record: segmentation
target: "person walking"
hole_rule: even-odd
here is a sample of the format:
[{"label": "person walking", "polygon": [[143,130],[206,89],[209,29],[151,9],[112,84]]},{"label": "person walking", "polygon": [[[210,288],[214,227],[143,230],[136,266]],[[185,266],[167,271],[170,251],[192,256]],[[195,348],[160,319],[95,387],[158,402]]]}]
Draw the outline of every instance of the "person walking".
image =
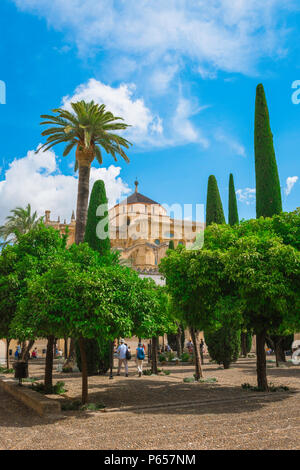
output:
[{"label": "person walking", "polygon": [[142,376],[143,368],[143,361],[145,358],[145,351],[143,346],[142,343],[138,343],[138,347],[136,349],[136,359],[138,371],[139,378],[140,377]]},{"label": "person walking", "polygon": [[127,356],[127,349],[128,351],[127,345],[124,344],[124,339],[120,339],[120,344],[117,349],[118,359],[119,359],[117,376],[120,376],[120,372],[123,364],[124,364],[125,370],[125,376],[128,377],[128,364],[126,354]]}]

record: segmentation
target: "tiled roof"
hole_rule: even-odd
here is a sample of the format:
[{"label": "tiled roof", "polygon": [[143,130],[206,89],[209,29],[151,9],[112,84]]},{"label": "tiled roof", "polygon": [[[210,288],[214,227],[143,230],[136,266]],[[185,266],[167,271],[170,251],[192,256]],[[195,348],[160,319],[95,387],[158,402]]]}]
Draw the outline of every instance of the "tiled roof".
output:
[{"label": "tiled roof", "polygon": [[127,198],[123,201],[122,200],[122,204],[143,203],[146,204],[158,204],[158,203],[143,195],[137,192],[135,192]]}]

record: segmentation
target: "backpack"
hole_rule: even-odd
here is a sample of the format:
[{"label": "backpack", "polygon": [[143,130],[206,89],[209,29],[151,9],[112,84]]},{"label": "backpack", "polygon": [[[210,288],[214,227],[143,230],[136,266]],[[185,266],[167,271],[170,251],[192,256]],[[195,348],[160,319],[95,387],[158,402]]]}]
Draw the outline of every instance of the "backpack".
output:
[{"label": "backpack", "polygon": [[131,353],[127,347],[126,354],[126,360],[130,360],[131,358]]},{"label": "backpack", "polygon": [[137,348],[137,359],[140,360],[144,360],[145,356],[144,348]]}]

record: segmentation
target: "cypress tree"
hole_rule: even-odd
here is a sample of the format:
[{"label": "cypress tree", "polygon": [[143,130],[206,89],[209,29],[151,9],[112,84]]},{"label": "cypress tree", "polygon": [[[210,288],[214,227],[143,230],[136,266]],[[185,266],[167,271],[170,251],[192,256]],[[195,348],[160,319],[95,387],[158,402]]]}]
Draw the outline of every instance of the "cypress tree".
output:
[{"label": "cypress tree", "polygon": [[174,241],[172,240],[170,240],[168,247],[170,249],[174,249]]},{"label": "cypress tree", "polygon": [[[105,186],[104,182],[101,180],[97,180],[94,184],[91,194],[89,203],[84,241],[88,243],[90,247],[104,256],[110,252],[110,242],[109,235],[106,239],[101,239],[98,237],[96,232],[97,226],[108,214],[107,207],[107,200]],[[103,209],[100,213],[104,215],[96,215],[97,210],[101,204]],[[108,224],[104,227],[106,232],[108,231]]]},{"label": "cypress tree", "polygon": [[[98,223],[102,221],[108,215],[107,206],[107,199],[104,181],[98,179],[93,186],[90,198],[88,210],[84,241],[88,243],[91,248],[98,252],[103,256],[107,255],[110,251],[110,241],[109,237],[102,239],[98,238],[96,231]],[[109,344],[104,344],[98,339],[90,339],[85,339],[85,345],[87,360],[88,375],[103,374],[109,369]],[[76,343],[76,354],[78,366],[81,371],[81,357],[79,345]],[[102,205],[101,216],[96,215],[99,205]],[[105,232],[109,231],[107,224],[104,228]]]},{"label": "cypress tree", "polygon": [[269,114],[263,84],[258,84],[256,91],[255,116],[255,133],[254,137],[255,157],[256,187],[256,212],[257,218],[262,217],[271,217],[282,212],[282,205],[280,185],[276,160],[273,142],[273,135],[270,127]]},{"label": "cypress tree", "polygon": [[229,179],[229,191],[228,218],[228,222],[231,226],[235,225],[239,223],[238,210],[237,206],[237,202],[234,183],[233,175],[231,172]]},{"label": "cypress tree", "polygon": [[210,225],[214,223],[219,224],[225,224],[225,219],[223,209],[218,187],[216,179],[214,175],[210,175],[208,181],[207,195],[206,210],[206,226]]}]

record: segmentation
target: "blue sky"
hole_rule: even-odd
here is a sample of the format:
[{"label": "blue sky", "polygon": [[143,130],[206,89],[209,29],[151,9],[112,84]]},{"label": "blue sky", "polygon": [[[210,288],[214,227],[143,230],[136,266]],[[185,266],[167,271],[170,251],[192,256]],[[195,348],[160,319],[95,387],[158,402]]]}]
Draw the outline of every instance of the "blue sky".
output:
[{"label": "blue sky", "polygon": [[109,158],[105,158],[103,170],[94,163],[92,181],[100,177],[104,179],[112,203],[133,189],[136,175],[140,182],[139,191],[159,202],[187,204],[205,203],[208,176],[213,173],[217,178],[225,212],[227,217],[228,181],[230,172],[234,173],[240,219],[255,217],[255,183],[253,141],[255,89],[258,83],[263,82],[267,97],[281,184],[284,210],[291,211],[300,205],[299,155],[300,141],[300,106],[292,103],[292,83],[300,78],[299,45],[300,9],[296,1],[258,0],[161,0],[157,3],[153,0],[85,0],[2,0],[0,6],[0,79],[7,84],[6,104],[0,106],[1,140],[0,165],[0,215],[1,221],[14,206],[30,203],[40,212],[51,208],[54,217],[69,218],[76,201],[76,176],[73,171],[74,155],[62,159],[62,148],[36,156],[33,152],[42,140],[39,116],[76,98],[92,99],[106,103],[109,108],[132,124],[128,137],[133,143],[129,156],[131,161],[129,165],[120,161],[115,167]]}]

